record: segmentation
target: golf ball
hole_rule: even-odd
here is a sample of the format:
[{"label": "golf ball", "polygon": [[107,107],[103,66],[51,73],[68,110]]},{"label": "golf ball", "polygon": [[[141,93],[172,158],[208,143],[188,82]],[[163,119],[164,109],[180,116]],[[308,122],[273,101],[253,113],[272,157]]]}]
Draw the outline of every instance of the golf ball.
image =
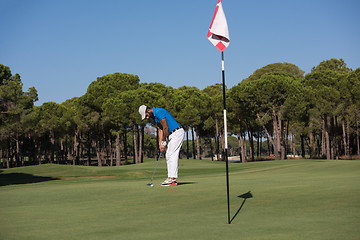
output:
[{"label": "golf ball", "polygon": [[150,184],[151,187],[153,187],[153,184]]}]

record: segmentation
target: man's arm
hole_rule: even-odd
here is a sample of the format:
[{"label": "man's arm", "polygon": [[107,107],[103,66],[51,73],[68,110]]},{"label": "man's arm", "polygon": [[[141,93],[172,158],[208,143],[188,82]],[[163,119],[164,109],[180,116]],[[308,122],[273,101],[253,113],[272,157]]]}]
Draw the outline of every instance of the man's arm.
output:
[{"label": "man's arm", "polygon": [[159,147],[161,152],[165,150],[165,146],[162,146],[162,142],[165,141],[166,141],[167,135],[168,137],[169,131],[168,125],[166,119],[167,118],[162,118],[164,119],[160,120],[160,124],[162,125],[163,129],[159,129]]}]

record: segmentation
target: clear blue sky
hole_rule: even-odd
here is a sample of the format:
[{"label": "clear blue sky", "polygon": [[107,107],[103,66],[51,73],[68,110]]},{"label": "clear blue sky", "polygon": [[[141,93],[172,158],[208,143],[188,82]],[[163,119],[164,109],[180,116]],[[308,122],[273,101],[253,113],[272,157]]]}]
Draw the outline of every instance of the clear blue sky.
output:
[{"label": "clear blue sky", "polygon": [[[24,86],[24,91],[33,86],[38,90],[39,100],[36,105],[51,101],[59,103],[71,98],[83,96],[91,82],[104,75],[118,72],[134,74],[140,77],[141,82],[159,82],[175,88],[182,86],[194,86],[200,89],[221,82],[221,54],[206,38],[216,5],[217,0],[161,0],[157,1],[141,0],[0,0],[1,13],[0,54],[0,63],[10,67],[12,74],[20,73]],[[230,45],[225,51],[226,83],[229,89],[253,73],[257,69],[274,62],[287,62],[295,64],[307,73],[322,61],[332,58],[343,58],[349,67],[353,69],[360,67],[360,0],[260,0],[256,1],[234,0],[222,0],[223,7],[229,25]]]}]

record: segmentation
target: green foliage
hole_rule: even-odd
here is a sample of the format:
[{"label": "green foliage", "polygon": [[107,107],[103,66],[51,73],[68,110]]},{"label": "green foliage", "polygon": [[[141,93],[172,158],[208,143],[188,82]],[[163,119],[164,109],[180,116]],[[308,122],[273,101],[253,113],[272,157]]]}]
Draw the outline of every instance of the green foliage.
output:
[{"label": "green foliage", "polygon": [[273,72],[275,73],[267,73],[257,80],[241,82],[231,90],[230,95],[236,106],[234,110],[239,119],[250,121],[256,119],[256,114],[264,115],[269,114],[274,110],[277,112],[281,111],[283,116],[289,115],[292,110],[293,105],[296,105],[301,89],[300,83],[297,77],[293,74]]},{"label": "green foliage", "polygon": [[208,96],[202,93],[199,89],[195,87],[190,87],[184,86],[177,89],[174,94],[174,103],[175,101],[174,107],[175,111],[174,115],[181,125],[185,127],[191,127],[200,126],[203,122],[203,120],[207,118],[208,114],[208,108],[209,100]]},{"label": "green foliage", "polygon": [[246,79],[243,80],[246,81],[251,81],[260,79],[264,74],[274,72],[278,72],[276,73],[282,72],[292,74],[298,77],[303,77],[303,76],[305,72],[295,65],[290,63],[285,63],[287,62],[283,63],[275,63],[267,65],[257,70],[251,75]]},{"label": "green foliage", "polygon": [[174,89],[172,87],[168,87],[163,84],[159,83],[142,83],[140,87],[139,95],[140,94],[141,94],[140,98],[141,104],[139,106],[143,104],[149,107],[155,107],[155,106],[171,110],[173,107],[173,102],[168,100],[173,98],[174,93]]},{"label": "green foliage", "polygon": [[51,131],[56,132],[60,132],[60,128],[63,126],[61,121],[62,115],[63,117],[64,110],[63,106],[54,102],[46,102],[40,107],[39,108],[40,119],[39,124],[39,129],[45,133],[47,133]]},{"label": "green foliage", "polygon": [[17,143],[19,141],[20,137],[29,132],[24,131],[29,130],[28,128],[32,118],[32,111],[34,106],[34,102],[37,101],[37,90],[33,87],[28,90],[28,92],[23,92],[23,85],[19,74],[12,75],[9,67],[0,64],[0,140],[7,140],[11,142],[12,139],[16,139]]},{"label": "green foliage", "polygon": [[7,66],[2,65],[4,64],[0,64],[0,85],[8,84],[7,83],[9,79],[10,79],[12,75],[9,67]]},{"label": "green foliage", "polygon": [[343,59],[339,59],[331,58],[333,59],[323,61],[317,66],[312,68],[311,72],[326,71],[335,71],[345,73],[347,73],[351,71],[351,69],[346,66],[346,64]]},{"label": "green foliage", "polygon": [[110,74],[100,77],[98,77],[96,81],[92,82],[89,86],[85,95],[85,98],[88,104],[89,104],[97,110],[100,111],[102,105],[106,100],[109,96],[110,98],[114,97],[122,92],[139,88],[139,76],[135,75],[123,73],[113,73],[115,74]]},{"label": "green foliage", "polygon": [[296,79],[294,75],[283,73],[268,73],[263,75],[259,80],[255,81],[254,88],[254,93],[258,100],[261,111],[264,112],[271,111],[274,105],[277,111],[281,110],[287,100],[296,94],[297,89],[294,85]]},{"label": "green foliage", "polygon": [[[135,144],[144,144],[142,150],[149,155],[156,150],[153,137],[145,134],[143,143],[139,143],[138,138],[146,124],[154,124],[141,120],[138,111],[139,106],[144,104],[150,107],[162,107],[167,109],[186,130],[195,129],[197,137],[204,138],[203,145],[214,140],[219,145],[218,138],[223,130],[223,93],[222,84],[214,84],[200,91],[198,88],[185,86],[174,89],[159,83],[141,83],[137,75],[122,73],[107,74],[92,82],[83,96],[67,100],[61,104],[48,102],[37,108],[33,103],[39,99],[35,87],[29,88],[27,92],[23,92],[23,85],[19,74],[12,75],[9,67],[0,64],[0,149],[8,161],[15,157],[17,162],[25,158],[42,158],[48,150],[45,142],[52,138],[56,146],[63,155],[66,150],[68,158],[72,158],[76,151],[83,151],[86,147],[89,160],[97,152],[97,157],[108,158],[111,153],[110,145],[116,137],[118,146],[121,137],[123,151]],[[286,63],[273,63],[256,70],[253,74],[230,89],[226,91],[227,103],[228,131],[230,135],[246,138],[251,143],[247,150],[254,151],[255,147],[251,145],[252,139],[257,138],[261,141],[263,137],[275,137],[277,128],[281,129],[281,139],[285,148],[291,134],[307,142],[311,135],[315,133],[315,140],[322,142],[323,120],[329,121],[333,145],[338,142],[339,155],[343,150],[345,141],[349,142],[353,154],[357,148],[360,104],[360,67],[353,72],[342,59],[331,59],[322,62],[304,77],[304,72],[294,64]],[[236,148],[236,141],[233,141],[231,148]],[[128,133],[132,129],[131,137]]]},{"label": "green foliage", "polygon": [[202,91],[206,96],[207,97],[209,102],[207,106],[207,109],[209,117],[204,121],[204,125],[203,129],[207,134],[208,135],[212,137],[216,136],[216,129],[215,127],[218,122],[218,124],[220,128],[223,124],[223,89],[222,84],[217,84],[209,86],[202,90]]},{"label": "green foliage", "polygon": [[345,97],[348,93],[348,91],[340,91],[341,85],[342,82],[346,81],[347,77],[347,72],[348,70],[342,61],[332,59],[332,60],[323,62],[316,67],[313,68],[312,72],[306,75],[304,79],[303,84],[308,87],[310,94],[312,97],[311,101],[313,106],[323,115],[333,116],[334,110],[338,107],[341,97]]}]

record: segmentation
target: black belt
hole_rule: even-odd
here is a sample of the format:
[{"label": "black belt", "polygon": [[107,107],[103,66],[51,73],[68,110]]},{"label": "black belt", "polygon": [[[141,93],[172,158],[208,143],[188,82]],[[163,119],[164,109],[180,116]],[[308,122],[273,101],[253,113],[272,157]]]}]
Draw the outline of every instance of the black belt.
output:
[{"label": "black belt", "polygon": [[169,136],[177,130],[183,128],[181,127],[182,126],[178,127],[169,133]]}]

